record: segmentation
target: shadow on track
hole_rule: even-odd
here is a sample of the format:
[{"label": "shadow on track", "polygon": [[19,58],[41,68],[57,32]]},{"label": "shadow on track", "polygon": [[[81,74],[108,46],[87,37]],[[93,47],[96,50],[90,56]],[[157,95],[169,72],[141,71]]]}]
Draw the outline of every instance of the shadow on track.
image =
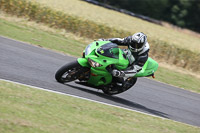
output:
[{"label": "shadow on track", "polygon": [[170,118],[166,116],[168,116],[168,115],[162,112],[151,109],[148,108],[144,106],[133,102],[116,96],[110,96],[103,93],[91,90],[85,88],[72,85],[68,84],[64,84],[68,86],[79,90],[82,91],[92,94],[93,94],[100,97],[113,101],[117,103],[119,103],[127,106],[129,106],[125,108],[133,109],[137,109],[139,111],[147,112],[151,114],[166,118]]}]

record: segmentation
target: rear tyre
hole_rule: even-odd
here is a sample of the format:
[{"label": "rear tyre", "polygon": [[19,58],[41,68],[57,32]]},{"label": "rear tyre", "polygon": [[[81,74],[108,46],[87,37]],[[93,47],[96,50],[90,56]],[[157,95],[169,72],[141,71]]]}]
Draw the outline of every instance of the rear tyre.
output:
[{"label": "rear tyre", "polygon": [[65,83],[76,80],[77,79],[78,79],[83,71],[82,72],[83,68],[80,64],[79,64],[77,60],[75,61],[74,61],[63,66],[56,72],[55,77],[56,80],[61,83]]},{"label": "rear tyre", "polygon": [[115,82],[111,83],[110,85],[104,86],[102,90],[105,94],[110,95],[115,95],[126,91],[132,87],[133,86],[134,86],[137,80],[138,79],[133,77],[131,78],[126,79],[126,81],[123,81],[125,82],[121,84],[121,85]]}]

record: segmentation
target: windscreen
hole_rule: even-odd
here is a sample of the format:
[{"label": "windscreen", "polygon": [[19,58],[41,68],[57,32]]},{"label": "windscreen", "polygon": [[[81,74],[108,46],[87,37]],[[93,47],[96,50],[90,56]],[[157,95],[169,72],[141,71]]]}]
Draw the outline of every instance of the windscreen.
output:
[{"label": "windscreen", "polygon": [[91,49],[92,43],[88,45],[85,50],[85,55],[89,55],[91,53]]},{"label": "windscreen", "polygon": [[118,59],[119,57],[119,49],[117,44],[112,43],[108,43],[104,45],[97,49],[98,54],[108,57],[114,58]]}]

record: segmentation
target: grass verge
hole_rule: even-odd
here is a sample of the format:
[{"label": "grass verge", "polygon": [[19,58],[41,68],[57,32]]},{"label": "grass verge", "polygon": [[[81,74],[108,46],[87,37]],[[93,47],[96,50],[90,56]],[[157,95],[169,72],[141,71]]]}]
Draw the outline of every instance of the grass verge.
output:
[{"label": "grass verge", "polygon": [[[26,25],[19,21],[13,22],[13,20],[11,21],[5,20],[1,18],[0,21],[0,35],[7,36],[7,37],[26,42],[43,47],[57,51],[72,55],[78,57],[80,57],[83,50],[87,44],[84,40],[79,39],[75,40],[75,37],[69,37],[71,36],[66,37],[59,32],[61,31],[55,31],[57,30],[52,31],[53,29],[47,31],[43,30],[40,29],[42,28],[38,26],[32,27],[35,24],[31,24],[32,26]],[[182,74],[182,73],[167,69],[168,68],[159,67],[158,71],[156,73],[156,80],[173,85],[189,90],[200,93],[200,87],[199,89],[200,84],[199,79],[194,76],[187,74]]]},{"label": "grass verge", "polygon": [[22,132],[49,132],[56,133],[54,132],[76,133],[80,132],[95,133],[109,132],[110,133],[118,132],[123,133],[131,133],[133,132],[142,133],[146,132],[151,133],[158,133],[162,132],[173,133],[175,132],[180,133],[186,133],[190,132],[195,133],[200,132],[200,128],[195,127],[191,126],[165,119],[150,116],[118,108],[100,104],[85,100],[44,91],[3,81],[0,80],[0,133],[9,133],[13,132],[17,133]]},{"label": "grass verge", "polygon": [[64,37],[61,35],[53,33],[49,33],[38,29],[34,29],[33,27],[29,27],[6,21],[2,19],[0,19],[0,34],[4,36],[5,36],[18,40],[31,43],[31,44],[35,44],[39,46],[48,48],[53,50],[60,51],[76,56],[78,56],[82,54],[76,51],[80,51],[85,48],[83,44],[83,42],[78,41],[68,38]]}]

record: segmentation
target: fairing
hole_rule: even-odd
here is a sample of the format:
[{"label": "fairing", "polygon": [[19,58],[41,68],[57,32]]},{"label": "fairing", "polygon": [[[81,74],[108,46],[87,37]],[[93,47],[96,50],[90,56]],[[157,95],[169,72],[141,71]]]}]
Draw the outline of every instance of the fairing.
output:
[{"label": "fairing", "polygon": [[[89,67],[91,71],[90,72],[90,78],[88,82],[89,83],[95,86],[106,85],[112,82],[112,76],[110,72],[108,70],[109,67],[113,66],[117,69],[120,70],[124,70],[128,67],[129,63],[128,59],[127,58],[123,52],[116,44],[112,43],[109,41],[96,41],[88,45],[84,51],[85,55],[83,58],[78,58],[78,61],[81,66],[85,67]],[[150,57],[145,64],[143,68],[139,73],[134,76],[137,77],[143,77],[148,76],[155,72],[156,71],[158,67],[158,63],[152,59]],[[93,67],[90,65],[91,64],[93,64]],[[87,62],[89,61],[90,63]],[[99,65],[94,65],[97,64]]]}]

